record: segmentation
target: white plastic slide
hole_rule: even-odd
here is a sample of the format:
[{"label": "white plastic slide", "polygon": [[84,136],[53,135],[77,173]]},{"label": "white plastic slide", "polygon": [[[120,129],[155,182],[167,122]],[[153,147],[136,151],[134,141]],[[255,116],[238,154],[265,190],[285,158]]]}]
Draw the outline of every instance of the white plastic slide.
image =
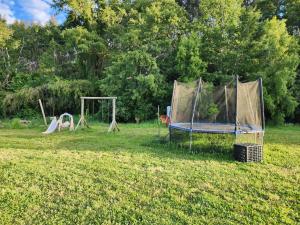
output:
[{"label": "white plastic slide", "polygon": [[58,127],[58,121],[56,117],[53,117],[53,118],[48,128],[45,132],[42,133],[44,134],[50,134],[54,132]]}]

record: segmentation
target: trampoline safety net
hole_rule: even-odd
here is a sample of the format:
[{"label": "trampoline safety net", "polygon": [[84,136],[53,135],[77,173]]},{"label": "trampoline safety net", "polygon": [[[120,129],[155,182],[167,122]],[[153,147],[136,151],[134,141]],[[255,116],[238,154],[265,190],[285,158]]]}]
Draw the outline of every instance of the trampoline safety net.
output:
[{"label": "trampoline safety net", "polygon": [[187,83],[183,83],[175,81],[173,91],[170,128],[192,132],[207,133],[214,133],[249,134],[264,133],[264,108],[263,103],[262,80],[260,79],[252,82],[240,83],[237,78],[224,85],[219,86],[215,86],[210,83],[203,82],[200,78],[198,81]]}]

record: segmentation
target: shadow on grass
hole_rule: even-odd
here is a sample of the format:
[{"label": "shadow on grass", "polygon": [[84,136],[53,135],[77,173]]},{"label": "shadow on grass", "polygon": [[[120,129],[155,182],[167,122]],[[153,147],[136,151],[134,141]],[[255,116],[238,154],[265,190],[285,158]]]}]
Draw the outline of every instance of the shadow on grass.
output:
[{"label": "shadow on grass", "polygon": [[170,155],[174,155],[174,157],[181,157],[198,160],[207,160],[228,161],[233,161],[233,151],[232,147],[230,148],[226,148],[222,145],[215,144],[211,145],[197,144],[193,144],[191,150],[188,143],[176,142],[172,142],[164,140],[156,140],[158,139],[146,142],[143,145],[150,148],[155,148],[154,152],[159,154],[163,153],[165,156],[170,157]]},{"label": "shadow on grass", "polygon": [[197,160],[233,161],[233,156],[232,147],[224,146],[222,143],[210,144],[214,142],[211,138],[207,143],[201,143],[201,145],[196,141],[192,151],[190,151],[187,144],[170,143],[166,138],[159,138],[155,135],[146,133],[135,132],[117,133],[109,133],[101,131],[96,133],[90,132],[84,134],[89,136],[82,137],[79,133],[71,138],[67,141],[63,141],[56,143],[57,149],[66,149],[74,151],[85,151],[108,152],[124,152],[132,154],[149,154],[156,157],[163,158]]},{"label": "shadow on grass", "polygon": [[169,136],[164,136],[166,137],[160,139],[156,138],[151,142],[145,142],[146,145],[153,146],[166,146],[161,148],[166,149],[167,152],[172,152],[174,151],[178,154],[186,154],[193,155],[195,158],[207,160],[230,161],[234,160],[233,156],[233,152],[234,136],[227,134],[206,134],[196,133],[192,135],[192,144],[190,150],[190,136],[188,132],[172,131],[172,141],[170,141]]}]

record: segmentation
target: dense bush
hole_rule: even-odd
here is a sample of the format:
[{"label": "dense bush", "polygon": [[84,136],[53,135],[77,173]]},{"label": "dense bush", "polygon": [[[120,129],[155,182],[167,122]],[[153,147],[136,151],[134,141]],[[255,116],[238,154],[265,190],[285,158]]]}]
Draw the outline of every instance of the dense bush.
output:
[{"label": "dense bush", "polygon": [[13,129],[19,129],[23,127],[21,123],[19,118],[15,118],[11,120],[10,127]]},{"label": "dense bush", "polygon": [[5,115],[9,116],[13,115],[17,115],[23,117],[29,117],[34,115],[34,112],[40,112],[38,101],[40,98],[44,104],[45,112],[49,115],[55,115],[66,112],[72,112],[79,113],[80,105],[80,97],[90,95],[93,93],[95,93],[93,84],[91,82],[84,80],[74,80],[70,81],[64,80],[58,80],[41,86],[21,89],[13,93],[7,94],[3,100],[3,110]]},{"label": "dense bush", "polygon": [[161,97],[165,95],[163,88],[166,86],[164,78],[161,74],[154,58],[146,52],[138,50],[131,51],[116,57],[111,66],[107,67],[105,77],[101,82],[100,89],[109,96],[118,96],[118,107],[119,109],[118,114],[123,120],[127,121],[135,119],[142,120],[153,117],[155,109],[156,103],[158,104]]}]

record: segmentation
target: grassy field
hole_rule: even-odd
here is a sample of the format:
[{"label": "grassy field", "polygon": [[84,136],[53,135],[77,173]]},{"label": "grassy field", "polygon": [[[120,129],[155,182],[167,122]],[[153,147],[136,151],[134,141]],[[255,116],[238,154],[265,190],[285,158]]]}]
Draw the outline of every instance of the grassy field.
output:
[{"label": "grassy field", "polygon": [[[300,221],[300,178],[300,127],[294,126],[267,129],[265,140],[265,155],[263,163],[240,163],[235,161],[228,155],[217,153],[205,153],[191,154],[185,149],[157,143],[157,128],[152,124],[129,125],[120,125],[121,133],[106,133],[106,126],[94,126],[90,129],[82,130],[74,133],[62,132],[47,136],[41,134],[43,128],[17,129],[0,128],[0,224],[145,224],[295,224]],[[166,135],[167,130],[161,132]]]}]

